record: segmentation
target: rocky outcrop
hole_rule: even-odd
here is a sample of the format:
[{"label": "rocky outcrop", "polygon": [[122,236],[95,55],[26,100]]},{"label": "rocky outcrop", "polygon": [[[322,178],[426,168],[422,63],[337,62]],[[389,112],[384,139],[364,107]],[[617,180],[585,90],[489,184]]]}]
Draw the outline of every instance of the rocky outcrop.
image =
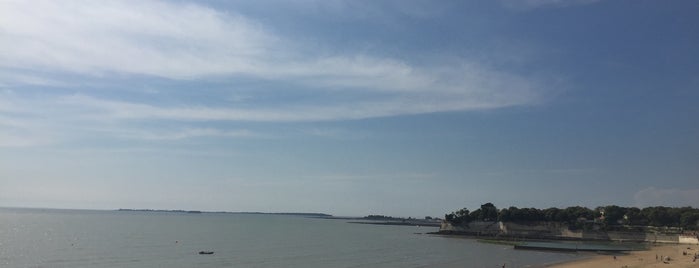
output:
[{"label": "rocky outcrop", "polygon": [[445,234],[459,234],[464,235],[487,236],[497,236],[502,234],[502,228],[500,222],[488,222],[476,221],[461,225],[455,226],[448,222],[443,221],[439,232]]}]

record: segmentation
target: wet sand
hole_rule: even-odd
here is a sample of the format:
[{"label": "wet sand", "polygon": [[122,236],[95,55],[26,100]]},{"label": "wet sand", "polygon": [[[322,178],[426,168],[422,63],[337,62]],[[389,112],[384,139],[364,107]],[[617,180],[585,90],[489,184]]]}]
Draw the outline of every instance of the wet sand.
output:
[{"label": "wet sand", "polygon": [[[680,267],[694,267],[699,268],[699,259],[693,262],[695,253],[699,256],[699,245],[656,245],[645,251],[632,251],[627,254],[605,255],[598,255],[588,258],[580,260],[547,266],[549,267],[560,268],[604,267],[628,268],[653,267],[665,267],[669,268]],[[669,261],[662,261],[660,257],[669,257]],[[688,255],[683,255],[684,251]]]}]

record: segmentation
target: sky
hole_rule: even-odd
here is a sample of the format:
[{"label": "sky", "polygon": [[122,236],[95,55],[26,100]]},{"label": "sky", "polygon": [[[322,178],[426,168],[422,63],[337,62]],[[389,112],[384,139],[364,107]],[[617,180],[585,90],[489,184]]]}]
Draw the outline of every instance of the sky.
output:
[{"label": "sky", "polygon": [[296,0],[284,1],[26,1],[0,0],[0,206],[97,209],[132,208],[280,212],[317,212],[349,216],[376,214],[419,217],[438,216],[465,207],[472,210],[489,201],[499,207],[636,206],[699,206],[699,1],[511,0],[485,1]]}]

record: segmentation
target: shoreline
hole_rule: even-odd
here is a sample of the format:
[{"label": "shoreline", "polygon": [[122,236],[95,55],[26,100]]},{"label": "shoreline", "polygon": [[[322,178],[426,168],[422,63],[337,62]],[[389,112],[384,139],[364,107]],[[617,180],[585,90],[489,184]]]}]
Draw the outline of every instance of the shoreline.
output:
[{"label": "shoreline", "polygon": [[[678,267],[684,268],[686,267],[699,268],[699,244],[662,243],[642,242],[631,242],[631,244],[644,245],[634,250],[600,252],[590,251],[581,251],[575,252],[581,257],[572,260],[550,263],[541,263],[531,267],[572,268],[599,267],[632,268],[661,267],[673,268]],[[505,239],[500,239],[475,235],[434,233],[430,233],[433,235],[469,239],[476,239],[480,242],[485,243],[515,245],[527,242]],[[526,239],[530,241],[571,242],[571,240],[563,239]],[[572,240],[582,242],[603,242],[595,240]],[[549,250],[539,250],[542,251],[551,251]],[[534,252],[538,249],[532,249]]]},{"label": "shoreline", "polygon": [[[650,248],[646,250],[631,251],[623,253],[589,255],[589,257],[562,263],[546,264],[542,267],[560,268],[606,267],[644,268],[647,267],[666,267],[670,268],[679,267],[699,267],[699,259],[693,261],[695,254],[699,255],[699,245],[677,244],[651,244]],[[661,258],[668,258],[666,261],[661,260]]]}]

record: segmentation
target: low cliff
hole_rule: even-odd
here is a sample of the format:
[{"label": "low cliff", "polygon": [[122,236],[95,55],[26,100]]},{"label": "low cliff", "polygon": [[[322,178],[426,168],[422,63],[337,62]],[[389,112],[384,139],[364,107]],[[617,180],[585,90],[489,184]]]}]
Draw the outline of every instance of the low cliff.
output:
[{"label": "low cliff", "polygon": [[488,222],[476,221],[461,225],[453,225],[447,221],[443,221],[440,227],[439,233],[446,234],[476,235],[477,236],[497,236],[502,234],[502,222]]},{"label": "low cliff", "polygon": [[612,241],[648,242],[661,243],[699,244],[699,238],[696,234],[690,235],[684,235],[673,230],[664,231],[660,230],[630,231],[612,231],[590,230],[570,230],[567,224],[552,222],[519,223],[505,222],[484,222],[476,221],[461,225],[453,225],[445,220],[441,225],[439,233],[446,234],[466,235],[492,237],[522,239],[544,239],[567,240],[589,240]]}]

